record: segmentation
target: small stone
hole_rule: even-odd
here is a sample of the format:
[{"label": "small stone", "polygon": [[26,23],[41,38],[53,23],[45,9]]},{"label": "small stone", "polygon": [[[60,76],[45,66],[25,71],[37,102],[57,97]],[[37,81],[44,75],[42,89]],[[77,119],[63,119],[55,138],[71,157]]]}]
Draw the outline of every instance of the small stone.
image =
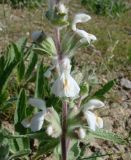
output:
[{"label": "small stone", "polygon": [[127,79],[123,78],[122,78],[120,83],[122,84],[120,85],[128,89],[131,89],[131,81]]}]

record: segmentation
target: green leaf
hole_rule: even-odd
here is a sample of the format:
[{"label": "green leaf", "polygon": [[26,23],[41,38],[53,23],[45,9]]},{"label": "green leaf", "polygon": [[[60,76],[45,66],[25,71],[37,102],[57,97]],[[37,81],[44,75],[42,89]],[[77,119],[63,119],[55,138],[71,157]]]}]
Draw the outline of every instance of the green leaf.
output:
[{"label": "green leaf", "polygon": [[0,75],[3,71],[5,63],[5,58],[3,54],[1,57],[0,55]]},{"label": "green leaf", "polygon": [[35,50],[42,54],[47,54],[51,56],[54,55],[56,55],[57,52],[55,44],[52,38],[50,37],[48,37],[44,40],[43,40],[39,47],[34,48],[34,50]]},{"label": "green leaf", "polygon": [[[27,103],[26,94],[24,89],[21,89],[17,102],[15,113],[14,118],[15,129],[18,135],[21,134],[25,134],[27,133],[27,129],[24,128],[21,123],[24,118],[26,117],[26,113]],[[29,147],[29,138],[20,138],[18,139],[14,140],[11,142],[15,144],[12,144],[12,146],[17,148],[16,149],[18,148],[19,151],[26,149],[29,149],[30,145]]]},{"label": "green leaf", "polygon": [[71,150],[73,151],[75,159],[79,156],[80,152],[81,148],[80,150],[79,142],[78,142],[74,144]]},{"label": "green leaf", "polygon": [[29,150],[24,149],[26,150],[22,150],[15,153],[14,155],[10,156],[8,160],[10,160],[22,157],[30,154],[31,152],[31,150],[27,149]]},{"label": "green leaf", "polygon": [[43,67],[43,63],[41,62],[38,66],[37,73],[36,82],[35,95],[36,98],[42,98],[43,97],[44,87],[43,88],[44,84],[44,78],[43,74],[44,72]]},{"label": "green leaf", "polygon": [[7,144],[0,144],[0,160],[8,160],[9,152],[9,145]]},{"label": "green leaf", "polygon": [[112,80],[107,83],[99,90],[92,96],[96,97],[103,97],[115,84],[116,80]]},{"label": "green leaf", "polygon": [[27,38],[25,37],[21,37],[23,38],[19,39],[17,43],[16,43],[18,50],[21,54],[23,57],[24,54],[23,53],[26,46],[27,40]]},{"label": "green leaf", "polygon": [[29,58],[29,64],[25,72],[25,79],[28,79],[31,75],[34,69],[38,59],[37,53],[36,55],[34,52],[31,52],[31,54]]},{"label": "green leaf", "polygon": [[20,59],[18,50],[15,44],[13,44],[9,47],[8,52],[6,56],[5,61],[5,62],[3,70],[0,74],[0,93],[5,89],[7,82],[14,69],[17,65],[19,63],[19,59]]},{"label": "green leaf", "polygon": [[37,155],[41,155],[46,154],[53,152],[54,148],[59,144],[59,139],[53,139],[48,137],[48,138],[42,141],[39,146],[37,153]]},{"label": "green leaf", "polygon": [[5,89],[7,82],[10,76],[17,65],[19,64],[18,69],[18,75],[20,76],[18,76],[20,80],[23,78],[24,72],[24,61],[23,59],[24,55],[23,50],[24,52],[24,48],[26,41],[25,43],[25,39],[23,40],[22,40],[15,44],[13,42],[8,48],[7,53],[5,53],[5,57],[4,58],[2,57],[3,62],[1,64],[2,70],[0,72],[0,93]]},{"label": "green leaf", "polygon": [[16,109],[14,117],[14,124],[17,125],[18,123],[22,123],[21,122],[26,116],[26,110],[27,106],[26,103],[27,103],[25,90],[23,89],[21,89],[17,102]]},{"label": "green leaf", "polygon": [[114,133],[101,129],[97,129],[96,131],[89,130],[89,134],[87,136],[87,140],[89,135],[89,137],[92,137],[99,138],[105,140],[112,141],[113,143],[122,144],[126,144],[126,141],[120,136]]},{"label": "green leaf", "polygon": [[53,156],[54,160],[60,160],[61,158],[61,144],[59,143],[54,149],[53,153],[54,157]]},{"label": "green leaf", "polygon": [[22,61],[18,64],[17,70],[18,80],[20,83],[22,79],[23,79],[25,71],[25,67],[24,60],[20,60]]}]

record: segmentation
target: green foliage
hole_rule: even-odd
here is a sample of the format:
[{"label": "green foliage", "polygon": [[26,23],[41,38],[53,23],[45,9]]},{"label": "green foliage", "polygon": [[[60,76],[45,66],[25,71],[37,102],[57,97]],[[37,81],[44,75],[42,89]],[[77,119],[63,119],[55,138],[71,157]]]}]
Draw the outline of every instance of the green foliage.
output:
[{"label": "green foliage", "polygon": [[115,84],[116,82],[116,80],[112,80],[108,82],[103,86],[103,87],[96,92],[93,96],[98,98],[102,98],[105,94],[109,92],[109,89],[110,91]]},{"label": "green foliage", "polygon": [[20,62],[19,53],[17,46],[15,44],[11,44],[13,45],[9,46],[6,56],[0,58],[4,59],[2,66],[4,66],[0,74],[0,93],[1,95],[6,86],[8,80],[14,69],[19,63]]},{"label": "green foliage", "polygon": [[122,144],[126,144],[126,141],[120,136],[114,133],[101,129],[97,129],[95,132],[91,130],[89,130],[89,134],[87,135],[87,139],[91,137],[99,138],[105,140],[112,141],[113,143]]},{"label": "green foliage", "polygon": [[[24,134],[27,133],[27,130],[25,129],[24,128],[21,124],[22,120],[26,117],[26,109],[27,107],[26,94],[24,89],[23,88],[20,92],[17,102],[15,113],[14,118],[15,129],[18,135],[20,134]],[[20,139],[16,139],[10,140],[10,144],[12,144],[12,150],[17,151],[15,152],[20,151],[20,152],[22,151],[26,149],[28,150],[30,149],[29,140],[28,138],[18,138]],[[18,153],[20,154],[22,153]]]},{"label": "green foliage", "polygon": [[59,139],[53,139],[49,137],[45,138],[47,139],[42,140],[40,144],[37,152],[37,157],[39,155],[43,155],[43,150],[45,154],[49,154],[49,153],[53,152],[53,151],[55,148],[59,143]]},{"label": "green foliage", "polygon": [[15,136],[11,134],[8,130],[4,129],[1,129],[0,132],[0,139],[2,139],[1,143],[0,144],[0,152],[1,150],[0,156],[0,160],[10,160],[18,157],[20,158],[22,156],[26,156],[31,152],[29,148],[26,149],[26,145],[21,142],[23,142],[23,138],[27,138],[26,136],[24,137],[21,136],[20,138],[17,134],[16,138],[17,137],[16,139]]},{"label": "green foliage", "polygon": [[120,16],[121,13],[125,12],[127,8],[126,9],[126,5],[124,1],[120,0],[93,0],[95,1],[91,0],[81,0],[81,2],[86,8],[90,10],[96,14],[101,15],[116,16]]},{"label": "green foliage", "polygon": [[29,58],[29,62],[27,67],[26,68],[24,78],[25,76],[25,80],[29,80],[31,77],[34,69],[37,62],[38,58],[37,54],[32,51],[31,52]]},{"label": "green foliage", "polygon": [[39,45],[38,43],[34,49],[36,51],[40,54],[45,54],[51,56],[56,55],[56,53],[57,53],[55,44],[52,38],[50,37],[46,37]]},{"label": "green foliage", "polygon": [[0,160],[8,160],[9,152],[9,148],[8,144],[0,144]]},{"label": "green foliage", "polygon": [[42,62],[38,64],[38,67],[36,79],[36,84],[35,93],[35,97],[40,98],[44,97],[43,96],[44,90],[43,85],[44,87],[44,79],[43,72],[44,74],[43,66],[43,62]]},{"label": "green foliage", "polygon": [[86,104],[84,103],[88,102],[88,100],[92,98],[105,99],[105,94],[107,93],[112,89],[116,82],[116,80],[112,80],[108,82],[103,86],[101,87],[103,88],[101,88],[92,95],[86,97],[82,102],[82,104]]},{"label": "green foliage", "polygon": [[[17,102],[15,113],[14,118],[14,124],[16,125],[21,124],[21,122],[26,116],[26,111],[27,105],[26,98],[26,94],[24,89],[23,88],[20,92]],[[16,129],[18,129],[17,127]]]}]

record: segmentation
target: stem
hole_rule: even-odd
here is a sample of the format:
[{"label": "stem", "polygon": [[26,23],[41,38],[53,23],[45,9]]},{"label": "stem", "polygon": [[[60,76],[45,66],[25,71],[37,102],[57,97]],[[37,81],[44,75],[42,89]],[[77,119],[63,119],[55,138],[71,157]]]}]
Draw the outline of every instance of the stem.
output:
[{"label": "stem", "polygon": [[67,102],[65,101],[62,108],[62,131],[61,142],[62,156],[62,160],[67,160],[67,141],[66,137],[67,129]]},{"label": "stem", "polygon": [[56,4],[60,2],[60,0],[56,0]]},{"label": "stem", "polygon": [[80,97],[77,104],[77,108],[80,108],[82,100],[82,99],[81,95]]},{"label": "stem", "polygon": [[56,42],[57,50],[59,57],[61,54],[61,48],[60,43],[61,45],[60,38],[60,29],[58,28],[55,29],[56,37]]}]

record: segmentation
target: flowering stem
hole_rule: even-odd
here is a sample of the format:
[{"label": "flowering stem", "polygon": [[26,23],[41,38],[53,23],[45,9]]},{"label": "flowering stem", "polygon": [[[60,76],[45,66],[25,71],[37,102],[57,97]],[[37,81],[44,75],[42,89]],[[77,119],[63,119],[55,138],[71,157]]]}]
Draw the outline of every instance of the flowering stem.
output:
[{"label": "flowering stem", "polygon": [[62,131],[61,142],[62,156],[62,160],[67,160],[67,140],[66,136],[67,130],[67,104],[66,100],[63,104],[62,111]]}]

